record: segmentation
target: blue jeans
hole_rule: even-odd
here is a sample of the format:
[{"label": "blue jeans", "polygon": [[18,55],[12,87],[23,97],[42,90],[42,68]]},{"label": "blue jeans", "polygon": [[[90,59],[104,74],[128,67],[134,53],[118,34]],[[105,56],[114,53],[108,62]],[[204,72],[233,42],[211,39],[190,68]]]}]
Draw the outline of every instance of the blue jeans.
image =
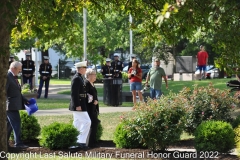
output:
[{"label": "blue jeans", "polygon": [[18,110],[8,110],[7,113],[7,142],[9,139],[12,131],[13,129],[14,136],[15,146],[17,146],[21,144],[22,143],[21,140],[21,120],[20,115]]},{"label": "blue jeans", "polygon": [[50,79],[43,80],[41,77],[40,80],[38,92],[38,98],[42,97],[41,96],[42,90],[42,88],[45,81],[45,93],[44,98],[48,98],[48,94],[49,84]]},{"label": "blue jeans", "polygon": [[140,91],[142,89],[142,85],[141,82],[130,82],[130,91],[137,90],[135,91]]},{"label": "blue jeans", "polygon": [[27,77],[23,76],[23,84],[29,83],[30,87],[31,90],[32,88],[32,81],[33,77]]},{"label": "blue jeans", "polygon": [[150,98],[155,99],[156,99],[160,98],[162,94],[161,90],[157,90],[152,88],[150,88]]}]

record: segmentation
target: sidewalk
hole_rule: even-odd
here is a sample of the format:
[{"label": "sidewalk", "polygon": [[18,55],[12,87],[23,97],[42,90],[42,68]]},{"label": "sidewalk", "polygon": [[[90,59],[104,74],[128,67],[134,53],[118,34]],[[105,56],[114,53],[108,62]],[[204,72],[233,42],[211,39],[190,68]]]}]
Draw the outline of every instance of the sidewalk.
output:
[{"label": "sidewalk", "polygon": [[[72,111],[70,111],[66,108],[62,109],[58,109],[44,110],[39,110],[35,113],[33,114],[36,116],[54,115],[72,115]],[[99,110],[100,110],[100,114],[103,113],[119,112],[125,112],[132,111],[132,107],[100,107]]]},{"label": "sidewalk", "polygon": [[[70,101],[71,96],[69,95],[61,94],[57,94],[59,91],[70,90],[70,85],[50,85],[49,89],[49,93],[48,97],[52,99],[69,99]],[[69,108],[64,108],[62,109],[58,109],[42,110],[38,110],[34,115],[38,116],[49,115],[72,115],[72,112],[67,109]],[[119,112],[127,112],[132,110],[132,107],[100,107],[100,114],[102,113]],[[42,95],[43,95],[45,91],[44,92],[45,88],[43,86]],[[96,84],[96,86],[101,87],[101,84]],[[102,97],[98,97],[99,100],[101,100],[104,98]]]}]

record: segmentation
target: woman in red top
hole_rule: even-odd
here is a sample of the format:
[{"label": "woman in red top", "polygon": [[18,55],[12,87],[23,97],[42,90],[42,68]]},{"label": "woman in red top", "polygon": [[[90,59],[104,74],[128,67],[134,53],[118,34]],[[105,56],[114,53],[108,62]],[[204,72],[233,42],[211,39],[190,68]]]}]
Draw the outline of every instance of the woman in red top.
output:
[{"label": "woman in red top", "polygon": [[139,68],[139,63],[135,58],[132,62],[132,66],[129,70],[128,73],[128,77],[130,80],[130,89],[132,93],[133,97],[133,102],[135,106],[136,103],[136,91],[137,91],[140,101],[143,101],[143,97],[141,92],[142,86],[142,71],[140,67]]}]

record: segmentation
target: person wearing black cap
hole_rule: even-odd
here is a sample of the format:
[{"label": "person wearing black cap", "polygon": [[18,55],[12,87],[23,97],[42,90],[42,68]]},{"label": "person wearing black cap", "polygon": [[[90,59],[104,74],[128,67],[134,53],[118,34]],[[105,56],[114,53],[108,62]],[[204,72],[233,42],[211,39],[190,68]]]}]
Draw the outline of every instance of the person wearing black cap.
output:
[{"label": "person wearing black cap", "polygon": [[25,59],[22,63],[23,66],[22,67],[23,83],[23,84],[28,83],[30,85],[30,89],[33,89],[32,82],[33,77],[35,70],[35,65],[34,61],[31,60],[30,57],[31,59],[31,55],[30,53],[26,53],[26,61]]},{"label": "person wearing black cap", "polygon": [[87,65],[87,61],[82,61],[84,62],[79,62],[75,64],[76,70],[77,68],[77,73],[74,75],[71,81],[71,98],[69,108],[70,111],[73,111],[73,124],[75,128],[79,131],[79,135],[77,137],[77,144],[81,149],[86,150],[88,149],[87,144],[87,140],[90,130],[91,124],[91,120],[87,111],[87,95],[86,84],[84,76],[86,72]]},{"label": "person wearing black cap", "polygon": [[10,65],[13,61],[14,63],[14,55],[10,55],[9,60],[9,68],[10,66]]},{"label": "person wearing black cap", "polygon": [[112,68],[113,66],[114,72],[114,78],[122,78],[122,73],[121,73],[124,67],[123,63],[119,60],[119,55],[115,53],[114,56],[114,60],[111,64]]},{"label": "person wearing black cap", "polygon": [[41,96],[43,84],[45,83],[45,93],[44,98],[48,98],[48,96],[49,82],[51,77],[52,71],[52,66],[49,62],[49,58],[48,56],[44,56],[44,63],[41,64],[39,68],[40,78],[38,93],[38,98],[42,97]]},{"label": "person wearing black cap", "polygon": [[132,63],[135,58],[136,60],[136,55],[135,54],[131,54],[131,60],[128,64],[128,72],[129,70],[132,66]]},{"label": "person wearing black cap", "polygon": [[106,59],[106,64],[102,67],[101,72],[104,78],[113,78],[114,72],[113,67],[111,65],[111,59],[109,58]]}]

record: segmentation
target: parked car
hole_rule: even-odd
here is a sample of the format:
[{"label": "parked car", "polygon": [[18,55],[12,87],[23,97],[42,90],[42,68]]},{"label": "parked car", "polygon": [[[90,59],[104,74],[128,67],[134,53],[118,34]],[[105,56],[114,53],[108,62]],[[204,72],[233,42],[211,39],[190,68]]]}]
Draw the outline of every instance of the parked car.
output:
[{"label": "parked car", "polygon": [[209,69],[206,73],[206,79],[211,79],[220,77],[219,76],[219,69],[214,67],[214,68]]},{"label": "parked car", "polygon": [[97,66],[93,65],[92,68],[93,69],[97,70],[98,73],[101,73],[101,67],[102,69],[101,65],[95,65]]},{"label": "parked car", "polygon": [[[217,67],[216,69],[213,65],[210,65],[206,66],[205,78],[208,79],[218,78],[219,76],[219,71]],[[200,73],[200,71],[197,66],[196,70],[195,75],[199,75]]]},{"label": "parked car", "polygon": [[[71,69],[71,75],[75,75],[76,73],[76,67],[74,65]],[[88,66],[88,68],[92,68],[92,66]]]},{"label": "parked car", "polygon": [[[205,77],[206,79],[210,79],[219,78],[220,72],[219,68],[214,67],[213,65],[209,65],[208,67],[207,65]],[[233,74],[227,74],[225,71],[224,73],[224,77],[229,78],[230,78],[235,75]],[[197,72],[196,70],[195,74],[200,74],[200,72],[197,68]],[[236,71],[236,68],[232,68],[233,71]]]}]

